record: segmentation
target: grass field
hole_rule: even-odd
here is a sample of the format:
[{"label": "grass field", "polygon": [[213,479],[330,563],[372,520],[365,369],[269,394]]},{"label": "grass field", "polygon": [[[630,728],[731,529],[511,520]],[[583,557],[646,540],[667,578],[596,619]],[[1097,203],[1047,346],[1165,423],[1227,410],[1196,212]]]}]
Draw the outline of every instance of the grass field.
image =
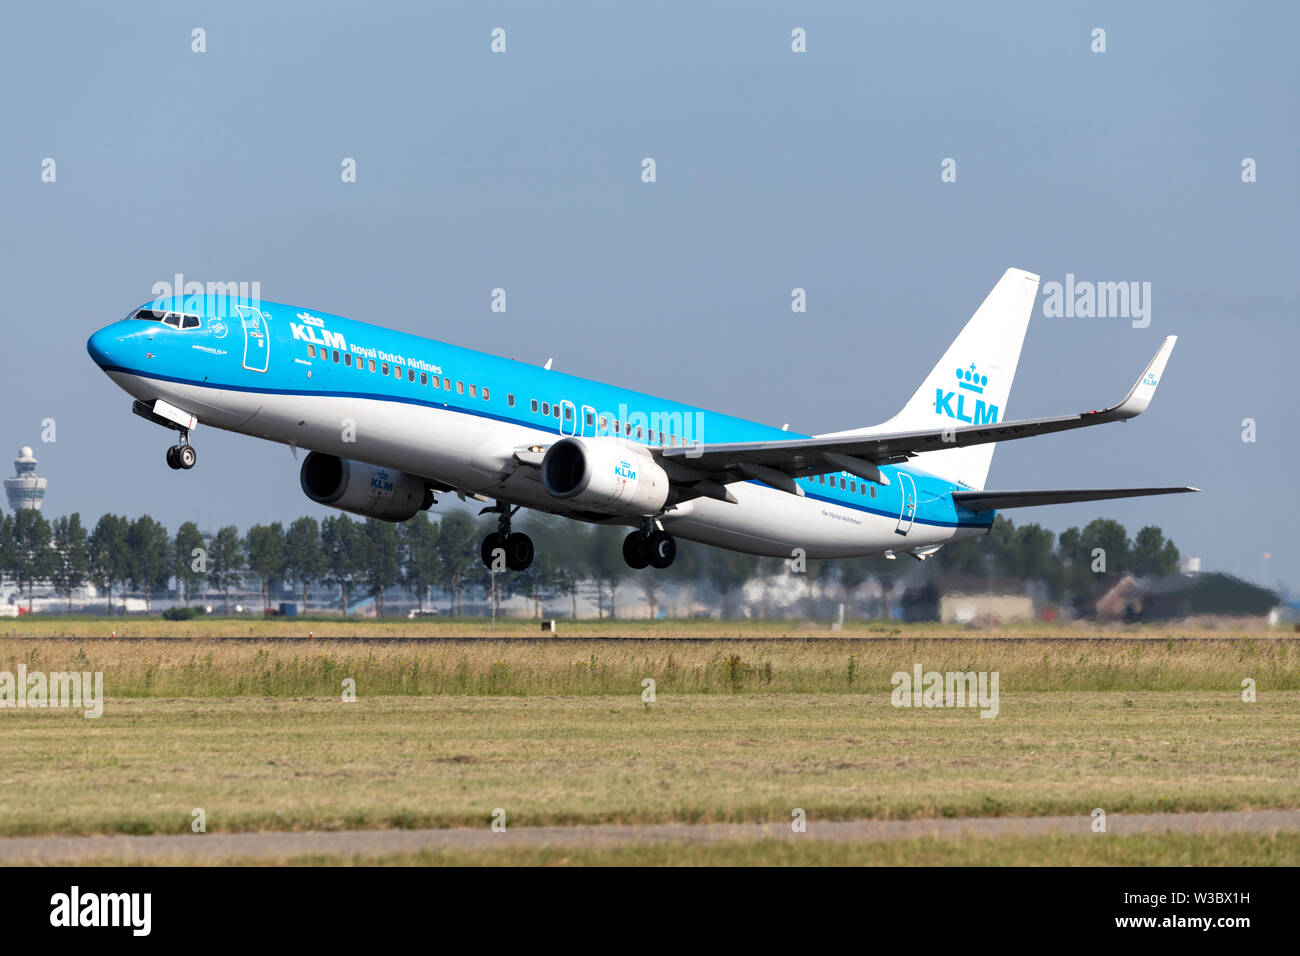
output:
[{"label": "grass field", "polygon": [[905,642],[859,641],[757,643],[724,639],[711,643],[681,643],[672,639],[599,645],[558,640],[531,642],[479,641],[451,644],[347,644],[322,640],[313,644],[227,643],[165,639],[137,641],[0,639],[0,670],[103,671],[107,697],[291,697],[340,695],[344,678],[352,678],[361,696],[477,695],[498,696],[641,694],[643,679],[652,677],[660,694],[889,692],[892,674],[920,662],[926,670],[998,671],[1004,698],[1028,691],[1204,691],[1239,697],[1243,679],[1252,678],[1260,691],[1300,690],[1300,640],[1243,638],[1234,641],[1123,643],[1107,640],[1062,643],[1047,639],[1009,643],[975,637],[959,642],[918,638]]},{"label": "grass field", "polygon": [[[121,617],[38,615],[0,621],[0,636],[70,638],[153,637],[158,639],[217,637],[271,638],[346,637],[540,638],[540,623],[534,619],[502,618],[494,624],[487,618],[425,619],[338,617],[266,618],[261,616],[207,617],[175,623],[154,615]],[[1094,640],[1143,638],[1161,640],[1188,637],[1299,638],[1294,629],[1281,626],[1245,632],[1233,626],[1220,630],[1162,625],[1098,626],[1080,622],[1053,625],[1037,622],[983,629],[923,623],[848,620],[839,631],[831,631],[826,623],[797,620],[723,621],[709,619],[633,620],[559,620],[559,637],[691,638],[713,640],[830,637],[857,639],[910,637],[925,638],[1056,637]]]},{"label": "grass field", "polygon": [[987,721],[972,710],[895,710],[885,694],[664,695],[647,710],[636,696],[364,698],[356,703],[319,699],[142,699],[113,701],[97,721],[66,711],[8,711],[0,751],[0,835],[188,832],[193,807],[205,809],[210,831],[486,826],[495,807],[505,808],[509,825],[646,822],[783,822],[799,806],[813,819],[837,819],[1086,814],[1096,806],[1110,813],[1294,807],[1298,800],[1300,691],[1271,693],[1250,706],[1225,693],[1029,692],[1003,704],[1001,717]]},{"label": "grass field", "polygon": [[[771,635],[766,624],[707,644],[674,640],[705,632],[652,630],[649,641],[596,645],[564,640],[391,644],[221,642],[163,636],[162,622],[140,621],[159,636],[138,641],[0,636],[0,671],[104,671],[104,716],[88,721],[79,710],[0,709],[0,835],[189,833],[193,808],[204,808],[209,832],[486,826],[495,807],[505,809],[510,827],[585,823],[780,822],[802,807],[810,820],[1059,815],[1285,808],[1300,807],[1300,642],[1288,635],[1215,635],[1223,640],[1180,642],[1178,632],[1148,631],[1156,640],[1140,644],[1062,631],[1012,644],[994,638],[1021,634],[887,627],[829,642],[759,643],[745,638]],[[569,849],[503,848],[483,855],[451,850],[371,858],[292,858],[280,862],[612,864],[679,863],[1297,863],[1295,835],[1224,834],[1215,836],[1129,836],[1098,843],[1073,837],[927,840],[839,847],[819,841]],[[891,674],[919,663],[927,670],[999,671],[1000,716],[983,720],[976,709],[910,709],[890,707]],[[658,700],[648,706],[640,698],[643,678],[654,678]],[[1256,681],[1258,701],[1241,701],[1242,679]],[[356,681],[356,702],[340,699],[345,677]]]},{"label": "grass field", "polygon": [[[221,862],[226,865],[364,866],[383,865],[439,866],[1059,866],[1238,866],[1243,865],[1300,866],[1300,833],[1268,835],[1244,834],[1208,835],[1140,835],[1110,838],[1094,836],[1067,837],[922,839],[882,843],[838,843],[813,839],[805,841],[777,840],[676,845],[654,844],[611,847],[505,847],[482,852],[438,851],[369,855],[295,855],[269,859],[232,857]],[[85,865],[116,865],[124,861],[112,856],[82,860]],[[178,855],[150,865],[187,865],[191,859]]]}]

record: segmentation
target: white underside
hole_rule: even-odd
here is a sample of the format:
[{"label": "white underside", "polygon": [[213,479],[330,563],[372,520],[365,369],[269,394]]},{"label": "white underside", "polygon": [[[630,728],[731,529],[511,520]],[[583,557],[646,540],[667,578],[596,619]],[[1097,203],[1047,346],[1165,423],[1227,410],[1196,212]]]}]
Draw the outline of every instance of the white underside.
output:
[{"label": "white underside", "polygon": [[[515,448],[553,443],[556,434],[440,408],[349,397],[287,395],[232,391],[149,379],[115,371],[109,376],[129,394],[146,401],[160,398],[195,415],[202,424],[398,470],[460,490],[559,515],[572,513],[542,487],[537,468],[518,464],[511,456]],[[736,504],[701,497],[670,508],[658,517],[665,529],[683,538],[752,554],[789,558],[797,547],[809,558],[853,557],[890,551],[910,552],[981,533],[983,529],[943,527],[899,520],[788,493],[749,481],[728,485]],[[351,419],[354,441],[344,441],[346,419]],[[637,524],[634,519],[611,518],[609,523]]]}]

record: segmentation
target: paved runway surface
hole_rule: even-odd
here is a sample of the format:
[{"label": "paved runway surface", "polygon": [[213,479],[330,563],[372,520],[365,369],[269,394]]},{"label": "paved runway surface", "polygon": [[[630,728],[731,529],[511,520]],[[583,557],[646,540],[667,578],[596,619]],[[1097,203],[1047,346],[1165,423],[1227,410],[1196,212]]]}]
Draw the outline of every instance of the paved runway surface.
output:
[{"label": "paved runway surface", "polygon": [[[768,839],[879,842],[930,837],[1084,835],[1092,833],[1090,816],[1058,817],[937,819],[933,820],[808,822],[806,833],[793,833],[790,824],[614,825],[559,827],[514,827],[502,832],[480,829],[383,830],[88,837],[29,837],[0,839],[0,863],[73,863],[84,860],[110,860],[152,862],[213,862],[233,858],[280,858],[304,854],[371,855],[429,850],[487,851],[502,846],[604,847],[649,842],[712,842]],[[1300,809],[1176,814],[1112,814],[1106,818],[1106,833],[1096,837],[1166,832],[1193,833],[1251,832],[1260,833],[1300,830]]]}]

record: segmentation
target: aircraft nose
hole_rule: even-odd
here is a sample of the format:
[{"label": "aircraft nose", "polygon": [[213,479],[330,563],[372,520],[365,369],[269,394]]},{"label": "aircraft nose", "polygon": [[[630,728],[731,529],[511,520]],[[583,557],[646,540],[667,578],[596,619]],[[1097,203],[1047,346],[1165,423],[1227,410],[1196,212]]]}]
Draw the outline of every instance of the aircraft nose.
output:
[{"label": "aircraft nose", "polygon": [[121,365],[125,351],[125,340],[121,330],[116,324],[105,327],[94,333],[87,341],[87,350],[92,359],[101,367]]}]

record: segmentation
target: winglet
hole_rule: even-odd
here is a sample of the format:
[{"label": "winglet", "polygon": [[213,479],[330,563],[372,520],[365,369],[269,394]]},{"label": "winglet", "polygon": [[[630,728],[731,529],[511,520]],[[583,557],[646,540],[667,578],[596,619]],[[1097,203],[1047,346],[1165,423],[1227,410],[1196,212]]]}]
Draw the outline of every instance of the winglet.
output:
[{"label": "winglet", "polygon": [[1112,409],[1110,417],[1117,419],[1126,419],[1135,417],[1145,411],[1150,403],[1176,341],[1177,337],[1171,334],[1164,341],[1142,375],[1123,401]]}]

